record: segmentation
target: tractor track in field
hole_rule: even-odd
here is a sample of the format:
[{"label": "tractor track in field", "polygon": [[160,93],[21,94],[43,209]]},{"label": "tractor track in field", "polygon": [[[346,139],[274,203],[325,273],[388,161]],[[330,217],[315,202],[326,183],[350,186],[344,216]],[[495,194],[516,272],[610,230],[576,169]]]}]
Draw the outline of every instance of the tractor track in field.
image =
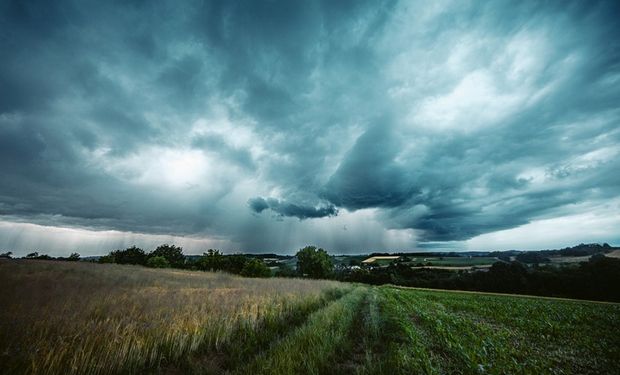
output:
[{"label": "tractor track in field", "polygon": [[235,333],[229,343],[218,349],[214,348],[206,348],[195,353],[179,364],[171,364],[163,367],[158,373],[169,375],[184,374],[227,374],[234,373],[243,362],[263,354],[297,329],[307,323],[309,317],[344,298],[351,293],[351,289],[334,297],[322,300],[306,309],[300,314],[290,314],[282,319],[268,324],[262,323],[252,334],[254,341],[248,343],[248,333],[241,331]]},{"label": "tractor track in field", "polygon": [[359,312],[360,307],[367,293],[367,289],[363,287],[358,287],[345,296],[316,311],[308,317],[306,323],[298,327],[253,358],[250,363],[235,370],[234,373],[243,374],[268,374],[272,373],[287,374],[327,374],[331,372],[338,356],[349,343],[350,332]]}]

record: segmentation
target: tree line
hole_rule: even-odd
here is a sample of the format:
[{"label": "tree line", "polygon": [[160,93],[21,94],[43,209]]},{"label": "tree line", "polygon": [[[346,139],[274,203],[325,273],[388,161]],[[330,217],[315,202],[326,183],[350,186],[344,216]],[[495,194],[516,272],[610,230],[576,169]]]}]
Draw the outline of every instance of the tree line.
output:
[{"label": "tree line", "polygon": [[[283,263],[273,262],[268,265],[262,258],[265,254],[254,256],[239,254],[224,254],[216,249],[209,249],[200,256],[186,256],[180,246],[164,244],[149,252],[135,246],[124,249],[114,250],[96,260],[97,263],[106,264],[111,263],[129,265],[139,265],[154,268],[172,268],[207,271],[221,271],[248,277],[306,277],[320,279],[334,278],[332,259],[324,249],[313,246],[307,246],[299,250],[295,255],[297,260],[294,268]],[[33,251],[23,259],[75,261],[80,260],[80,255],[74,252],[68,257],[53,257]],[[0,258],[11,258],[12,252],[0,253]],[[267,254],[276,258],[276,254]]]},{"label": "tree line", "polygon": [[507,262],[503,261],[494,263],[489,270],[472,272],[435,269],[416,269],[401,263],[396,262],[386,267],[364,268],[343,271],[337,276],[340,281],[357,282],[379,285],[388,284],[415,287],[506,293],[611,301],[620,302],[620,259],[607,257],[602,254],[595,254],[588,261],[577,264],[553,266],[535,264],[529,265],[517,260]]},{"label": "tree line", "polygon": [[[47,260],[70,261],[80,261],[80,254],[76,252],[72,253],[67,257],[53,257],[46,254],[39,254],[39,252],[32,252],[21,258],[24,259]],[[12,250],[6,252],[0,253],[0,259],[11,259],[13,254]]]},{"label": "tree line", "polygon": [[297,261],[294,269],[283,264],[276,264],[274,272],[261,258],[239,254],[226,255],[216,249],[209,249],[200,256],[191,258],[184,255],[181,247],[165,244],[148,253],[135,246],[122,250],[115,250],[98,259],[98,263],[111,263],[141,265],[154,268],[175,268],[208,271],[222,271],[248,277],[268,277],[272,276],[291,277],[328,278],[333,276],[333,264],[329,255],[325,250],[312,246],[307,246],[299,250],[296,254]]}]

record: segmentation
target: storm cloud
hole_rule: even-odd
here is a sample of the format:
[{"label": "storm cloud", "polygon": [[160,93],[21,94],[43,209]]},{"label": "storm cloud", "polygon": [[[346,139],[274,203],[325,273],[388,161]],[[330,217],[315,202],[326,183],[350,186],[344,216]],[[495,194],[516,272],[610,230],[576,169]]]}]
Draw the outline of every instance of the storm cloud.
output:
[{"label": "storm cloud", "polygon": [[[4,1],[0,3],[0,231],[0,247],[25,252],[33,245],[28,236],[52,236],[62,248],[62,232],[102,239],[71,242],[83,253],[100,253],[113,243],[124,245],[129,239],[150,244],[148,238],[175,238],[194,250],[214,244],[227,251],[291,251],[311,242],[339,253],[436,247],[463,248],[508,231],[533,234],[545,245],[546,236],[536,231],[537,223],[562,222],[564,231],[583,235],[571,240],[620,242],[619,232],[605,229],[620,221],[620,5],[615,1],[570,2],[354,1],[209,1],[110,2],[66,1]],[[587,214],[587,226],[566,219]],[[510,242],[494,241],[504,247],[521,246],[518,238]],[[558,246],[570,245],[559,232],[554,237]]]},{"label": "storm cloud", "polygon": [[250,199],[248,203],[253,212],[260,213],[268,208],[280,216],[295,217],[300,219],[317,218],[332,216],[337,215],[337,209],[333,204],[329,204],[316,207],[314,206],[306,206],[283,201],[273,198],[263,199],[265,198],[258,197]]}]

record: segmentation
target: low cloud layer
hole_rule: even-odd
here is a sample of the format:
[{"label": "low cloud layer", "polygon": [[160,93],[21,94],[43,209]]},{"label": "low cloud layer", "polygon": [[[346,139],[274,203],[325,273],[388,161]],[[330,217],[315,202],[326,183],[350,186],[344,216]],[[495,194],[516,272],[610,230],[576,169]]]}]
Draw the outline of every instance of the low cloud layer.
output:
[{"label": "low cloud layer", "polygon": [[248,200],[249,207],[256,213],[260,213],[267,209],[269,209],[280,216],[287,217],[296,217],[301,220],[311,218],[318,218],[336,216],[338,212],[335,206],[331,204],[316,206],[308,206],[296,204],[273,198],[268,198],[266,199],[259,197]]},{"label": "low cloud layer", "polygon": [[[518,241],[504,242],[492,236],[521,228],[536,234],[535,223],[572,223],[565,229],[579,232],[579,225],[561,219],[587,213],[605,229],[618,212],[608,208],[620,199],[620,31],[618,2],[488,2],[349,1],[266,2],[192,1],[184,2],[4,1],[0,6],[0,209],[3,234],[0,246],[26,252],[41,231],[25,224],[61,229],[90,231],[103,239],[83,243],[82,253],[99,253],[112,244],[103,237],[139,238],[169,236],[217,245],[228,251],[290,251],[313,242],[341,253],[437,246],[464,247],[486,237],[503,247],[519,245]],[[618,232],[600,231],[600,241],[620,242]]]}]

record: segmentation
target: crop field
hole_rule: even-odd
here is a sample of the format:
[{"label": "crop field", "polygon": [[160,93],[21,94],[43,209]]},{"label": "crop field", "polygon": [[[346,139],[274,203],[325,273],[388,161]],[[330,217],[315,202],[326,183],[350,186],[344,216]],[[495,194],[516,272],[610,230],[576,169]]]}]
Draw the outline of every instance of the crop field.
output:
[{"label": "crop field", "polygon": [[336,282],[292,279],[254,279],[235,277],[227,274],[170,270],[157,270],[136,266],[104,265],[76,262],[20,261],[0,261],[0,373],[99,374],[137,372],[177,363],[198,350],[219,352],[241,337],[250,345],[253,333],[263,327],[278,324],[288,325],[345,293],[350,288]]},{"label": "crop field", "polygon": [[429,263],[433,266],[471,266],[486,265],[490,265],[500,260],[494,257],[431,257],[429,258],[417,257],[412,259],[412,263],[419,263],[417,262],[425,263]]},{"label": "crop field", "polygon": [[133,373],[189,374],[489,374],[620,374],[620,305],[616,304],[544,298],[402,288],[388,286],[374,287],[325,281],[290,279],[250,279],[215,273],[150,269],[128,266],[36,261],[6,261],[0,263],[0,365],[0,373],[82,374]]},{"label": "crop field", "polygon": [[607,254],[606,255],[607,257],[616,258],[620,258],[620,250],[614,250]]}]

